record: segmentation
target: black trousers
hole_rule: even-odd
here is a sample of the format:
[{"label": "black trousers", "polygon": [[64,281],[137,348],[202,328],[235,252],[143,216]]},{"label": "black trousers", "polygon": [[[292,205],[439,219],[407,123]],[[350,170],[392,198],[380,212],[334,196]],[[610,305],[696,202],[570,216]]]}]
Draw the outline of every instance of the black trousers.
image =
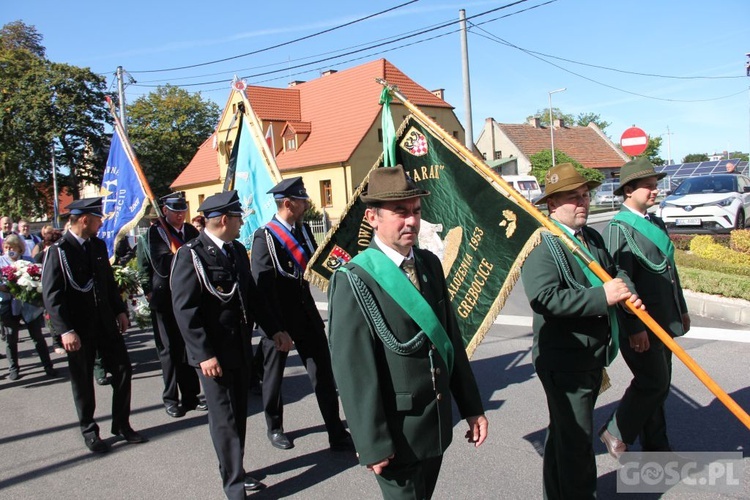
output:
[{"label": "black trousers", "polygon": [[95,403],[94,378],[94,359],[98,349],[106,370],[112,374],[112,432],[116,434],[122,428],[130,426],[129,419],[130,414],[132,369],[123,337],[118,333],[108,337],[102,334],[103,328],[98,332],[93,332],[87,335],[78,334],[81,339],[81,349],[67,352],[74,401],[78,415],[81,432],[86,439],[99,434],[99,428],[94,419]]},{"label": "black trousers", "polygon": [[165,311],[152,311],[155,337],[159,338],[156,344],[164,382],[162,397],[165,406],[176,405],[182,402],[186,407],[191,407],[198,403],[198,395],[200,391],[200,383],[194,367],[188,366],[185,350],[185,345],[177,324],[172,309]]},{"label": "black trousers", "polygon": [[437,481],[443,457],[439,456],[408,464],[389,464],[380,475],[375,476],[380,487],[384,499],[391,500],[424,500],[432,497]]},{"label": "black trousers", "polygon": [[[297,335],[292,336],[298,353],[308,374],[331,442],[341,438],[345,432],[345,428],[340,418],[338,396],[333,375],[330,355],[324,331],[303,336]],[[273,341],[263,336],[259,348],[263,348],[264,373],[262,387],[262,397],[268,431],[279,430],[283,428],[283,412],[282,389],[283,374],[288,353],[276,350]]]},{"label": "black trousers", "polygon": [[229,500],[245,500],[244,484],[245,474],[243,463],[246,431],[248,387],[248,371],[246,366],[234,369],[222,368],[223,372],[222,377],[214,378],[204,376],[200,368],[195,369],[200,379],[208,408],[208,419],[210,435],[219,461],[219,468],[225,494]]},{"label": "black trousers", "polygon": [[597,472],[593,446],[593,416],[594,408],[602,380],[602,368],[594,370],[577,372],[554,371],[536,369],[546,395],[550,420],[545,443],[543,462],[543,493],[545,499],[583,499],[596,497]]},{"label": "black trousers", "polygon": [[672,369],[672,352],[649,330],[650,349],[644,352],[636,352],[631,348],[627,339],[620,339],[620,350],[633,375],[633,379],[624,394],[616,410],[607,422],[607,430],[627,444],[633,444],[638,437],[643,451],[670,451],[664,405],[670,390]]},{"label": "black trousers", "polygon": [[[2,325],[7,328],[6,333],[6,355],[8,359],[10,373],[19,372],[18,349],[18,340],[21,320],[21,316],[7,316],[2,319]],[[52,364],[48,348],[42,332],[43,321],[43,314],[31,321],[26,323],[31,338],[35,344],[35,348],[44,368],[51,368]]]}]

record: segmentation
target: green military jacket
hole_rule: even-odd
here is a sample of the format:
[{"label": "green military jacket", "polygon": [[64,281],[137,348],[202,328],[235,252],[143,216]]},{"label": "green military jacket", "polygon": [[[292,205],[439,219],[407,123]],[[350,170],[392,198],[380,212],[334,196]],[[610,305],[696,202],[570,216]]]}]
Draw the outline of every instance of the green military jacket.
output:
[{"label": "green military jacket", "polygon": [[[630,225],[622,221],[611,221],[603,231],[605,243],[619,267],[625,271],[634,283],[637,293],[646,306],[646,310],[657,323],[674,337],[683,335],[682,315],[688,312],[677,270],[653,243]],[[635,334],[648,329],[638,317],[630,313],[621,314],[622,336]],[[650,214],[650,221],[666,233],[666,227],[661,219]],[[639,248],[635,251],[625,237],[623,230],[629,235]],[[664,268],[660,271],[654,271],[653,264]],[[620,211],[628,211],[627,207],[622,207]]]},{"label": "green military jacket", "polygon": [[[437,257],[429,252],[414,248],[415,266],[421,281],[421,293],[433,309],[453,344],[455,353],[452,376],[445,363],[428,339],[415,353],[406,355],[399,354],[387,347],[378,335],[371,330],[346,276],[340,270],[332,276],[329,291],[329,339],[334,373],[342,404],[361,465],[374,463],[393,455],[392,463],[409,463],[441,455],[452,441],[453,424],[451,399],[455,399],[462,418],[484,414],[477,385],[467,357],[447,291],[441,265]],[[414,338],[419,331],[417,325],[373,279],[357,265],[349,263],[346,267],[364,281],[389,329],[399,342],[404,343]]]},{"label": "green military jacket", "polygon": [[[527,258],[522,269],[522,281],[533,312],[533,338],[532,358],[536,369],[567,371],[585,371],[605,367],[606,347],[609,341],[611,329],[608,314],[606,296],[603,286],[591,287],[583,271],[574,256],[560,240],[559,244],[563,252],[563,256],[573,280],[567,279],[556,263],[549,245],[543,240]],[[601,236],[596,230],[584,226],[583,230],[591,255],[611,276],[622,278],[633,289],[627,275],[617,267],[606,249]],[[575,283],[586,286],[580,289]]]}]

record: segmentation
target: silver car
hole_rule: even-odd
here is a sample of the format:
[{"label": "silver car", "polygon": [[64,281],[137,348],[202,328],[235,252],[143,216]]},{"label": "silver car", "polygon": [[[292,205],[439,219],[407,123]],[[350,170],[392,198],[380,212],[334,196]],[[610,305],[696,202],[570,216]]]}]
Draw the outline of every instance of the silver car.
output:
[{"label": "silver car", "polygon": [[619,187],[619,182],[605,182],[596,188],[593,200],[593,205],[620,205],[623,201],[623,197],[614,195],[613,191]]},{"label": "silver car", "polygon": [[686,178],[678,187],[661,202],[658,213],[664,221],[668,229],[672,231],[699,232],[725,232],[735,229],[745,228],[750,214],[750,178],[743,175],[731,174],[720,174]]}]

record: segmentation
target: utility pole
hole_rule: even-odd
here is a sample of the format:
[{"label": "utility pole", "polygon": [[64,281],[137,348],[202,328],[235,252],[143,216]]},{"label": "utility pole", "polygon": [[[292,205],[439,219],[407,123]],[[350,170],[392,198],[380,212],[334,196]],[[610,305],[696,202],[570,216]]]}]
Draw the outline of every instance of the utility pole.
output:
[{"label": "utility pole", "polygon": [[567,88],[561,88],[548,92],[549,102],[549,125],[550,129],[551,145],[552,167],[555,167],[556,163],[555,155],[554,142],[554,126],[553,122],[552,101],[552,94],[565,91]]},{"label": "utility pole", "polygon": [[462,62],[463,75],[464,93],[465,119],[465,145],[470,151],[474,151],[473,137],[472,114],[469,71],[468,48],[465,9],[459,9],[461,40]]},{"label": "utility pole", "polygon": [[126,136],[127,134],[127,124],[125,112],[125,98],[123,77],[124,71],[121,65],[117,67],[116,75],[118,83],[119,104],[120,108],[120,119],[122,126]]},{"label": "utility pole", "polygon": [[53,190],[53,227],[57,229],[59,228],[59,217],[58,194],[58,190],[56,176],[55,148],[53,143],[51,147],[51,166],[52,170]]},{"label": "utility pole", "polygon": [[669,126],[667,126],[667,133],[664,135],[667,135],[668,145],[667,143],[668,149],[668,158],[667,165],[671,165],[672,164],[671,155],[671,135],[673,135],[674,134],[670,132]]}]

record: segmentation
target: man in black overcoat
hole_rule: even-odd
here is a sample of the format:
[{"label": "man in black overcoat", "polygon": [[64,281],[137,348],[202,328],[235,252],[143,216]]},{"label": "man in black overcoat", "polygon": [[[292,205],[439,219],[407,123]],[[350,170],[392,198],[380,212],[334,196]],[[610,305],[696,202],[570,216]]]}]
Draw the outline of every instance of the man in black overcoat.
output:
[{"label": "man in black overcoat", "polygon": [[94,419],[95,403],[94,380],[94,359],[98,349],[105,367],[112,375],[112,434],[121,436],[130,443],[139,443],[146,440],[130,426],[131,378],[132,370],[123,336],[129,325],[126,305],[122,301],[109,260],[105,242],[96,236],[102,224],[102,198],[88,198],[75,201],[66,207],[70,210],[70,230],[47,250],[42,273],[44,304],[50,316],[53,330],[60,333],[63,347],[67,352],[74,400],[86,446],[93,452],[100,453],[108,451],[109,447],[99,436],[99,428]]}]

